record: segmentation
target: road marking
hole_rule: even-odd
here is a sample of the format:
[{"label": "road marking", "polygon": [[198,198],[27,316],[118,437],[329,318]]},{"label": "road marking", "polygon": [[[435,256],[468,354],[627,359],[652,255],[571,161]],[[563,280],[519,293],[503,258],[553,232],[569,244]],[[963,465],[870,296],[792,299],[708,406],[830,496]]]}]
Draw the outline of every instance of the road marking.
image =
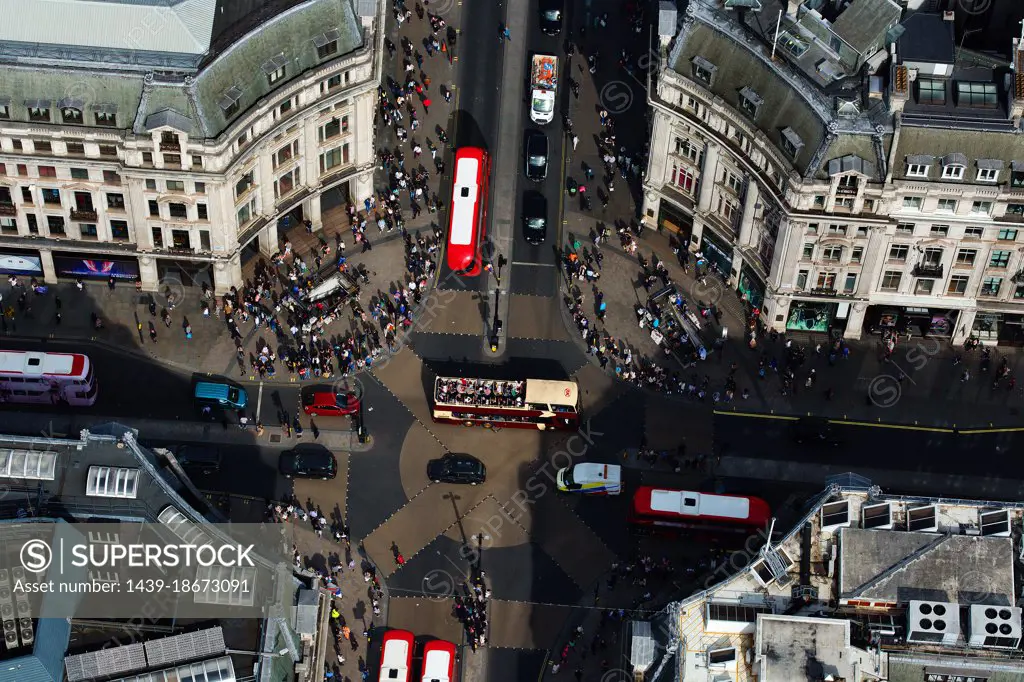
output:
[{"label": "road marking", "polygon": [[747,412],[728,411],[718,410],[713,410],[713,413],[717,415],[730,416],[736,416],[752,418],[773,419],[791,421],[795,421],[799,419],[799,417],[788,415],[781,415]]},{"label": "road marking", "polygon": [[959,430],[960,435],[976,435],[1002,433],[1011,433],[1024,432],[1024,428],[1018,427],[1008,427],[1000,428],[987,428],[965,429]]},{"label": "road marking", "polygon": [[913,425],[890,424],[878,422],[869,422],[853,420],[839,419],[830,419],[829,422],[833,424],[844,425],[872,427],[896,430],[904,430],[956,434],[956,430],[952,428],[919,426]]},{"label": "road marking", "polygon": [[550,263],[545,263],[523,262],[513,262],[512,265],[515,266],[524,266],[547,267],[555,267],[555,265]]}]

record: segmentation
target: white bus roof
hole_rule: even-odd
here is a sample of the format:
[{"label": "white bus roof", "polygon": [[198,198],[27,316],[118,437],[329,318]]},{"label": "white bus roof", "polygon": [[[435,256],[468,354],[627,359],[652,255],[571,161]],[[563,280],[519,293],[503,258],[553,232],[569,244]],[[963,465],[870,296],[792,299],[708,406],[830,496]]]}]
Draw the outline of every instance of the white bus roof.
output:
[{"label": "white bus roof", "polygon": [[526,382],[526,404],[542,404],[576,406],[578,401],[578,388],[576,383],[568,381],[560,381],[529,379]]},{"label": "white bus roof", "polygon": [[383,648],[381,671],[381,680],[388,680],[393,679],[400,680],[406,680],[409,671],[407,667],[409,654],[409,642],[399,639],[388,639]]},{"label": "white bus roof", "polygon": [[458,158],[456,165],[451,212],[451,227],[450,242],[454,245],[468,245],[472,244],[475,219],[475,211],[479,190],[478,179],[480,168],[480,160],[473,158]]},{"label": "white bus roof", "polygon": [[435,649],[427,652],[423,661],[423,674],[422,678],[423,682],[450,682],[449,672],[452,666],[452,658],[449,651]]},{"label": "white bus roof", "polygon": [[65,353],[50,353],[15,351],[0,351],[0,372],[33,376],[38,376],[43,374],[62,375],[69,375],[73,371],[74,355]]},{"label": "white bus roof", "polygon": [[689,491],[651,490],[651,510],[656,511],[675,513],[688,516],[710,516],[743,519],[748,517],[750,505],[749,500],[744,497],[702,494]]}]

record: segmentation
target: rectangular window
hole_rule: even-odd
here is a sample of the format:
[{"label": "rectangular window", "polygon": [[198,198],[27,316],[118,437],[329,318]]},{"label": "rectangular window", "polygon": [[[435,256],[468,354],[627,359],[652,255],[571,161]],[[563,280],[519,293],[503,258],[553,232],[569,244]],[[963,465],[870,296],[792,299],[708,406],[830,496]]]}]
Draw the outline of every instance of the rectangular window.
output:
[{"label": "rectangular window", "polygon": [[696,79],[701,81],[707,85],[710,85],[712,81],[713,72],[703,66],[695,63],[693,72]]},{"label": "rectangular window", "polygon": [[125,209],[124,195],[119,193],[107,193],[106,195],[107,205],[108,209],[121,210]]},{"label": "rectangular window", "polygon": [[1018,234],[1018,229],[1008,229],[1002,229],[998,231],[997,239],[1001,241],[1016,241]]},{"label": "rectangular window", "polygon": [[148,177],[145,181],[145,186],[147,191],[156,191],[157,187],[156,180]]},{"label": "rectangular window", "polygon": [[928,172],[929,166],[922,164],[908,164],[907,173],[907,177],[917,177],[924,178],[928,176]]},{"label": "rectangular window", "polygon": [[807,234],[815,235],[818,234],[819,228],[819,223],[808,223],[806,230]]},{"label": "rectangular window", "polygon": [[903,209],[910,211],[920,211],[922,204],[922,197],[903,197]]},{"label": "rectangular window", "polygon": [[173,180],[166,180],[166,188],[168,192],[184,192],[185,186],[183,181]]},{"label": "rectangular window", "polygon": [[169,214],[171,218],[182,219],[187,218],[187,207],[181,203],[169,203]]},{"label": "rectangular window", "polygon": [[836,199],[834,206],[845,211],[849,211],[853,209],[854,199],[851,197],[840,197]]},{"label": "rectangular window", "polygon": [[97,126],[104,127],[116,127],[117,124],[116,119],[116,113],[95,112],[95,122]]},{"label": "rectangular window", "polygon": [[37,107],[29,107],[28,110],[29,120],[33,122],[50,122],[50,112],[49,108]]},{"label": "rectangular window", "polygon": [[763,100],[754,92],[748,88],[745,88],[740,91],[738,99],[741,110],[752,118],[756,117],[759,107]]},{"label": "rectangular window", "polygon": [[337,53],[338,49],[338,45],[337,40],[332,40],[321,46],[317,47],[318,58],[322,60]]},{"label": "rectangular window", "polygon": [[33,196],[32,191],[29,187],[21,187],[22,199],[24,203],[31,204],[35,204]]},{"label": "rectangular window", "polygon": [[9,105],[0,105],[0,120],[10,120],[10,112]]},{"label": "rectangular window", "polygon": [[200,249],[204,251],[211,251],[211,245],[210,234],[209,230],[199,230],[200,242]]},{"label": "rectangular window", "polygon": [[77,180],[89,180],[89,174],[88,169],[78,168],[71,168],[70,170],[71,178]]},{"label": "rectangular window", "polygon": [[200,170],[203,166],[203,157],[199,155],[191,155],[191,162],[193,169],[199,168]]},{"label": "rectangular window", "polygon": [[925,248],[922,259],[922,263],[929,266],[940,266],[943,256],[943,249],[939,248]]},{"label": "rectangular window", "polygon": [[887,291],[895,291],[899,289],[902,277],[902,272],[898,271],[886,271],[883,276],[880,289]]},{"label": "rectangular window", "polygon": [[42,154],[51,154],[53,150],[51,142],[38,140],[33,142],[34,152]]},{"label": "rectangular window", "polygon": [[918,97],[919,104],[938,104],[940,105],[945,103],[945,81],[936,79],[919,78],[917,81]]},{"label": "rectangular window", "polygon": [[17,175],[24,177],[28,175],[28,170],[26,164],[17,164]]},{"label": "rectangular window", "polygon": [[960,165],[948,165],[942,167],[942,179],[960,180],[964,177],[965,167]]},{"label": "rectangular window", "polygon": [[930,236],[939,236],[943,237],[948,236],[949,230],[949,226],[942,224],[933,224],[930,228]]},{"label": "rectangular window", "polygon": [[162,227],[154,226],[151,231],[153,243],[154,248],[163,248],[164,244],[163,237],[163,231]]},{"label": "rectangular window", "polygon": [[972,201],[971,215],[990,215],[992,207],[992,202],[986,201]]},{"label": "rectangular window", "polygon": [[1011,172],[1010,183],[1011,187],[1016,188],[1020,188],[1024,187],[1024,170],[1014,170]]},{"label": "rectangular window", "polygon": [[297,167],[282,175],[275,181],[274,186],[275,198],[280,198],[285,196],[297,189],[300,183],[300,168]]},{"label": "rectangular window", "polygon": [[995,83],[957,81],[957,105],[984,108],[996,108],[998,104],[997,88]]},{"label": "rectangular window", "polygon": [[194,182],[194,193],[197,194],[204,195],[206,192],[206,182]]},{"label": "rectangular window", "polygon": [[44,204],[53,205],[61,205],[60,191],[56,189],[44,188],[41,191],[43,202]]},{"label": "rectangular window", "polygon": [[989,268],[1007,268],[1008,266],[1012,251],[1000,250],[993,250],[990,255]]},{"label": "rectangular window", "polygon": [[296,140],[291,143],[282,147],[275,152],[273,156],[273,167],[276,168],[288,162],[294,157],[298,155],[299,147],[299,142]]},{"label": "rectangular window", "polygon": [[253,171],[249,171],[238,180],[236,184],[235,191],[236,199],[239,198],[246,193],[253,184]]},{"label": "rectangular window", "polygon": [[864,251],[864,247],[857,246],[852,249],[851,258],[851,264],[857,264],[862,263]]},{"label": "rectangular window", "polygon": [[724,184],[737,194],[742,193],[743,182],[741,178],[733,174],[726,171],[724,175]]},{"label": "rectangular window", "polygon": [[979,295],[982,296],[994,297],[998,296],[1002,284],[1003,278],[999,277],[987,277],[983,282]]},{"label": "rectangular window", "polygon": [[696,183],[694,173],[687,168],[673,165],[672,170],[671,182],[688,194],[693,194]]},{"label": "rectangular window", "polygon": [[327,172],[345,162],[343,158],[343,151],[341,147],[337,147],[320,155],[319,163],[321,173]]},{"label": "rectangular window", "polygon": [[149,216],[154,217],[160,217],[159,205],[156,200],[148,200],[148,206]]},{"label": "rectangular window", "polygon": [[282,116],[292,110],[294,104],[293,99],[289,98],[281,102],[278,108],[278,115]]},{"label": "rectangular window", "polygon": [[915,284],[915,295],[931,295],[935,281],[934,279],[918,279]]},{"label": "rectangular window", "polygon": [[846,275],[843,290],[843,292],[847,294],[851,294],[855,292],[858,275],[855,273],[850,273]]},{"label": "rectangular window", "polygon": [[863,201],[862,213],[873,213],[875,210],[875,200],[866,198]]},{"label": "rectangular window", "polygon": [[153,154],[150,152],[142,152],[142,160],[144,165],[153,165]]},{"label": "rectangular window", "polygon": [[76,108],[67,107],[60,110],[61,112],[63,123],[75,125],[81,124],[83,120],[82,111]]},{"label": "rectangular window", "polygon": [[13,139],[11,142],[14,151],[23,151],[23,144],[21,140],[17,139]]},{"label": "rectangular window", "polygon": [[829,291],[834,291],[837,277],[835,273],[818,273],[816,288]]},{"label": "rectangular window", "polygon": [[114,241],[129,241],[129,233],[128,222],[121,220],[112,220],[110,222],[111,236]]},{"label": "rectangular window", "polygon": [[842,261],[843,247],[839,246],[828,246],[822,249],[822,256],[825,261],[836,262]]},{"label": "rectangular window", "polygon": [[237,211],[237,218],[238,226],[241,227],[250,222],[255,216],[256,201],[254,197],[246,204],[240,207]]},{"label": "rectangular window", "polygon": [[803,246],[802,256],[802,260],[807,261],[813,260],[814,249],[815,245],[814,243],[805,243]]},{"label": "rectangular window", "polygon": [[100,157],[110,157],[112,158],[117,156],[117,151],[116,146],[112,145],[100,145],[99,147]]},{"label": "rectangular window", "polygon": [[196,203],[197,213],[197,218],[200,220],[208,220],[208,211],[207,204],[203,203]]},{"label": "rectangular window", "polygon": [[97,226],[94,224],[80,224],[80,231],[81,239],[85,240],[94,241],[98,240],[98,235]]},{"label": "rectangular window", "polygon": [[954,275],[950,277],[946,293],[948,295],[957,296],[961,296],[965,295],[967,288],[970,279],[968,275]]},{"label": "rectangular window", "polygon": [[957,200],[945,198],[946,199],[939,199],[936,210],[938,212],[955,213],[957,208]]},{"label": "rectangular window", "polygon": [[906,262],[909,251],[909,246],[907,245],[900,244],[891,246],[888,258],[889,261],[894,262]]},{"label": "rectangular window", "polygon": [[978,251],[974,249],[960,249],[957,253],[955,263],[958,266],[972,266],[975,264]]},{"label": "rectangular window", "polygon": [[828,233],[831,235],[846,236],[848,230],[848,226],[844,224],[830,224],[828,227]]},{"label": "rectangular window", "polygon": [[63,216],[46,216],[48,232],[51,237],[66,237],[65,222]]},{"label": "rectangular window", "polygon": [[982,239],[984,235],[984,228],[980,227],[965,227],[964,238],[967,239]]},{"label": "rectangular window", "polygon": [[826,195],[815,195],[813,201],[813,206],[816,208],[823,208],[825,204],[826,199]]},{"label": "rectangular window", "polygon": [[182,163],[180,154],[163,154],[162,156],[164,165],[173,167],[180,168]]},{"label": "rectangular window", "polygon": [[285,66],[282,66],[267,74],[268,84],[273,85],[285,78],[286,69]]},{"label": "rectangular window", "polygon": [[340,75],[335,75],[320,83],[320,90],[321,94],[328,92],[340,86],[342,81]]},{"label": "rectangular window", "polygon": [[976,179],[979,182],[998,182],[999,170],[984,168],[979,168]]},{"label": "rectangular window", "polygon": [[54,178],[57,176],[55,167],[49,166],[39,166],[38,169],[39,176],[42,177]]},{"label": "rectangular window", "polygon": [[807,283],[809,275],[809,270],[800,270],[797,275],[796,282],[796,288],[800,290],[805,290],[807,287]]},{"label": "rectangular window", "polygon": [[683,156],[690,159],[692,162],[697,163],[701,153],[701,150],[698,146],[688,139],[684,138],[675,138],[675,153],[680,156]]},{"label": "rectangular window", "polygon": [[66,142],[66,152],[68,155],[79,156],[85,156],[85,151],[84,144],[75,142]]}]

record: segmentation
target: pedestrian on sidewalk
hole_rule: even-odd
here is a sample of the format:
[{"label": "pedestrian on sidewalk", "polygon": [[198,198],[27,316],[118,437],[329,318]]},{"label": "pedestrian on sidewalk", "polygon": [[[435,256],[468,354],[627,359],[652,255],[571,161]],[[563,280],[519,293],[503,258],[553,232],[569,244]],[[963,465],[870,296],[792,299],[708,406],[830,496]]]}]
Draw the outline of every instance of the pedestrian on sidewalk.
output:
[{"label": "pedestrian on sidewalk", "polygon": [[452,95],[451,91],[446,87],[442,85],[442,94],[446,102],[447,103],[451,103]]},{"label": "pedestrian on sidewalk", "polygon": [[425,113],[429,115],[429,108],[432,103],[432,101],[428,98],[424,98],[422,102],[424,109]]},{"label": "pedestrian on sidewalk", "polygon": [[115,288],[116,281],[113,275],[111,275],[108,279],[108,288],[110,292],[113,292]]},{"label": "pedestrian on sidewalk", "polygon": [[579,141],[579,137],[577,135],[573,135],[572,140],[573,150],[575,151],[577,147]]}]

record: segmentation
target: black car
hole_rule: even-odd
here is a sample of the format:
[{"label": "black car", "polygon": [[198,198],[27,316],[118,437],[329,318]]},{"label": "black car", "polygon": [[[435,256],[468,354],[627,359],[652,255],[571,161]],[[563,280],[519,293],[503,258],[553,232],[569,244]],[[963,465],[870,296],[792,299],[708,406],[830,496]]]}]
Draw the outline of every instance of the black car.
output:
[{"label": "black car", "polygon": [[563,0],[541,0],[540,5],[540,26],[543,33],[553,36],[559,34],[562,28],[563,14]]},{"label": "black car", "polygon": [[536,181],[542,180],[547,177],[549,149],[547,137],[543,133],[534,131],[527,134],[525,149],[526,162],[525,167],[525,172],[528,179]]},{"label": "black car", "polygon": [[178,463],[186,472],[208,475],[215,473],[220,469],[222,456],[218,448],[205,445],[178,445],[170,449]]},{"label": "black car", "polygon": [[427,465],[427,474],[429,479],[435,482],[476,485],[486,481],[486,469],[483,463],[475,457],[467,454],[449,453],[438,459],[430,460]]},{"label": "black car", "polygon": [[529,191],[524,194],[523,207],[523,224],[524,238],[530,245],[539,245],[545,242],[546,237],[548,220],[547,199],[538,192]]},{"label": "black car", "polygon": [[333,479],[337,476],[337,460],[331,452],[323,449],[311,449],[307,450],[289,450],[282,453],[279,458],[279,470],[282,475],[288,478],[315,478],[324,480]]},{"label": "black car", "polygon": [[793,422],[793,439],[800,444],[817,444],[833,446],[841,445],[841,439],[835,426],[826,419],[815,417],[804,417]]}]

